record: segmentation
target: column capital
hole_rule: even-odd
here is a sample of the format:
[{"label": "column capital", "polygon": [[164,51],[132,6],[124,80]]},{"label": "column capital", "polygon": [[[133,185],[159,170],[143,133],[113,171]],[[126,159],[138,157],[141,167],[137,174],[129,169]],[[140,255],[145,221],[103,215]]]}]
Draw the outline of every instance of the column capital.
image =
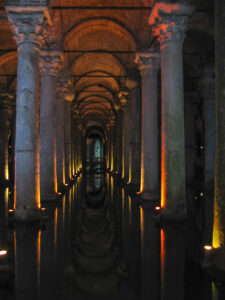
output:
[{"label": "column capital", "polygon": [[160,54],[157,52],[148,52],[144,53],[137,53],[136,56],[135,61],[138,65],[138,67],[142,77],[144,77],[148,75],[151,75],[157,71],[160,64]]},{"label": "column capital", "polygon": [[62,68],[63,56],[62,52],[58,51],[49,51],[41,50],[40,57],[40,71],[42,75],[51,76],[57,76],[61,68]]},{"label": "column capital", "polygon": [[118,97],[121,103],[121,106],[124,107],[127,105],[128,105],[129,96],[129,92],[127,91],[121,91],[118,93]]},{"label": "column capital", "polygon": [[152,27],[153,34],[157,37],[160,42],[161,49],[166,43],[168,43],[170,40],[183,42],[188,23],[188,16],[192,13],[193,9],[191,6],[184,3],[165,3],[163,1],[155,3],[154,5],[149,18],[149,23]]},{"label": "column capital", "polygon": [[6,6],[8,18],[11,24],[11,27],[15,35],[14,37],[17,43],[19,49],[28,45],[34,48],[39,50],[43,41],[43,38],[47,30],[48,26],[51,22],[49,11],[47,7],[18,7]]},{"label": "column capital", "polygon": [[10,111],[11,110],[15,107],[16,104],[15,99],[15,95],[14,95],[10,93],[0,93],[0,108],[4,110]]}]

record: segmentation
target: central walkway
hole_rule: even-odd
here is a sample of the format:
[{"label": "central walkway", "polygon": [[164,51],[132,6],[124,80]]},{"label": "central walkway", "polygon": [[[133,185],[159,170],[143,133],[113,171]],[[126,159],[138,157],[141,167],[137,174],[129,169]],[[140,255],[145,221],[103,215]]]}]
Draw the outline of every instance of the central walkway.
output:
[{"label": "central walkway", "polygon": [[197,262],[200,255],[199,251],[202,247],[196,225],[183,227],[175,225],[161,225],[157,222],[157,218],[153,205],[147,204],[138,205],[137,199],[129,196],[118,184],[113,176],[98,173],[79,177],[77,182],[57,204],[47,204],[44,213],[45,218],[40,224],[12,225],[8,213],[8,209],[12,204],[10,198],[10,191],[7,189],[1,192],[0,223],[0,249],[7,249],[7,255],[0,257],[0,299],[5,300],[66,299],[91,300],[95,299],[148,300],[183,300],[190,299],[219,300],[224,299],[222,293],[216,284],[203,274]]}]

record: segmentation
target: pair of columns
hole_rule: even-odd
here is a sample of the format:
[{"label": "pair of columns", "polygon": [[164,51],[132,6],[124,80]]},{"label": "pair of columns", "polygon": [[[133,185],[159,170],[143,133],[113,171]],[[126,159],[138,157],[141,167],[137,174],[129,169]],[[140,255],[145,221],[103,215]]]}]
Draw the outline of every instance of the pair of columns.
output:
[{"label": "pair of columns", "polygon": [[160,43],[161,55],[157,53],[152,52],[145,54],[138,54],[136,61],[139,65],[140,72],[142,77],[142,126],[141,171],[141,184],[140,193],[143,198],[149,200],[156,200],[159,198],[158,175],[158,122],[157,118],[158,112],[157,77],[157,73],[159,69],[159,60],[161,57],[161,89],[162,93],[161,98],[161,208],[162,206],[161,216],[174,219],[185,217],[186,211],[185,184],[185,159],[184,136],[184,106],[183,83],[183,60],[182,51],[184,38],[188,20],[188,16],[191,12],[190,7],[184,4],[168,4],[159,2],[155,4],[152,11],[149,19],[149,23],[152,27],[153,33],[158,39]]},{"label": "pair of columns", "polygon": [[[43,53],[40,60],[40,51],[43,37],[50,22],[50,17],[47,7],[34,7],[27,9],[24,7],[15,7],[7,6],[8,16],[17,43],[18,49],[17,86],[16,125],[15,150],[15,217],[21,220],[32,220],[39,217],[39,209],[41,208],[40,197],[40,178],[41,180],[41,190],[44,200],[52,199],[56,195],[57,189],[56,164],[56,80],[59,69],[60,53],[55,53],[49,54]],[[41,106],[39,115],[39,79],[40,61],[41,63]],[[67,104],[65,110],[68,111]],[[64,141],[69,144],[67,140]]]}]

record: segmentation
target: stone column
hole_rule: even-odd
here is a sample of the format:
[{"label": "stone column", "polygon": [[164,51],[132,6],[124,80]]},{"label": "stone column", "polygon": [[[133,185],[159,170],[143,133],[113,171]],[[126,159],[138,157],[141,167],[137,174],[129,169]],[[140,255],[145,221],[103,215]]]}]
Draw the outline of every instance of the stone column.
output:
[{"label": "stone column", "polygon": [[61,59],[60,52],[56,51],[42,51],[40,56],[41,86],[41,92],[40,115],[40,178],[41,196],[41,200],[55,200],[57,193],[57,183],[56,160],[56,79],[59,71]]},{"label": "stone column", "polygon": [[71,150],[72,152],[71,142],[71,103],[74,98],[74,94],[70,93],[67,93],[65,96],[65,103],[64,101],[65,109],[65,141],[64,139],[65,147],[65,179],[66,183],[69,183],[72,178],[71,161]]},{"label": "stone column", "polygon": [[115,118],[112,118],[110,122],[110,136],[111,142],[110,140],[111,146],[111,164],[110,168],[111,170],[115,170],[115,150],[116,152],[115,143]]},{"label": "stone column", "polygon": [[107,134],[107,169],[110,170],[111,166],[111,143],[110,128],[110,124],[106,124]]},{"label": "stone column", "polygon": [[7,184],[9,179],[9,159],[8,155],[9,149],[8,150],[9,143],[8,145],[9,124],[9,117],[8,113],[10,104],[11,101],[12,103],[12,98],[10,94],[0,94],[0,146],[0,186]]},{"label": "stone column", "polygon": [[157,74],[159,62],[159,57],[158,53],[144,53],[142,54],[137,54],[136,61],[138,64],[142,79],[142,121],[141,144],[141,177],[140,192],[141,198],[149,200],[154,200],[158,199],[159,195],[158,172],[158,119],[157,78]]},{"label": "stone column", "polygon": [[204,72],[202,86],[203,96],[204,118],[204,181],[204,228],[205,234],[204,240],[205,244],[212,244],[213,213],[213,203],[214,187],[215,165],[215,102],[215,95],[214,72],[213,67],[207,66],[209,67],[205,67]]},{"label": "stone column", "polygon": [[225,2],[217,0],[215,2],[215,59],[216,57],[215,65],[216,79],[215,83],[216,99],[216,148],[215,171],[215,184],[214,207],[214,215],[213,238],[213,246],[215,249],[214,262],[217,267],[225,271],[225,175],[225,124],[224,120],[225,102],[224,81],[225,83],[225,62],[224,58],[225,50],[225,22],[224,18],[225,12]]},{"label": "stone column", "polygon": [[123,184],[127,184],[129,180],[129,171],[130,151],[129,143],[130,141],[130,109],[128,101],[128,92],[126,91],[124,92],[120,92],[119,96],[122,106],[122,178]]},{"label": "stone column", "polygon": [[183,73],[183,60],[182,51],[184,38],[188,20],[188,15],[191,11],[190,7],[184,4],[174,4],[156,3],[154,6],[150,16],[149,23],[152,27],[154,35],[157,36],[160,42],[161,54],[162,105],[161,110],[161,116],[162,120],[161,129],[161,205],[163,209],[160,215],[169,218],[183,218],[186,214],[185,179],[185,160],[184,137],[184,118]]},{"label": "stone column", "polygon": [[117,166],[117,170],[120,174],[121,176],[122,166],[122,112],[119,106],[116,106],[117,111],[117,115],[116,132],[116,144],[117,158],[116,162]]},{"label": "stone column", "polygon": [[15,218],[29,221],[39,217],[38,210],[40,207],[40,187],[39,164],[40,159],[39,134],[39,51],[43,33],[47,19],[46,18],[48,10],[43,8],[36,7],[28,9],[21,7],[19,11],[7,6],[8,13],[8,17],[11,23],[16,39],[18,47],[17,85],[16,121],[15,161]]},{"label": "stone column", "polygon": [[130,154],[129,161],[130,159],[129,172],[129,182],[126,188],[128,192],[136,192],[139,190],[140,182],[140,164],[141,130],[141,105],[140,92],[138,84],[138,75],[136,70],[136,73],[129,75],[126,85],[129,89],[130,101],[130,141],[129,139]]},{"label": "stone column", "polygon": [[56,141],[57,163],[57,181],[59,193],[63,191],[65,187],[65,141],[64,143],[65,137],[65,96],[67,91],[68,83],[68,79],[66,75],[62,72],[61,72],[58,78],[57,83],[57,89],[56,110]]}]

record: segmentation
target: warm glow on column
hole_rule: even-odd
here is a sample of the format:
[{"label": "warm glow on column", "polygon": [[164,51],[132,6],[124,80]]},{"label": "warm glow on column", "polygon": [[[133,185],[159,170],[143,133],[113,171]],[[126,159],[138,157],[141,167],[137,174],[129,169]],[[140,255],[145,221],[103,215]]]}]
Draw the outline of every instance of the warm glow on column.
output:
[{"label": "warm glow on column", "polygon": [[164,142],[165,140],[165,134],[163,128],[163,122],[162,124],[162,136],[161,153],[161,207],[163,208],[165,206],[166,200],[166,173],[165,166],[166,168],[165,159],[166,154]]},{"label": "warm glow on column", "polygon": [[37,158],[37,167],[36,165],[37,171],[37,175],[36,173],[37,180],[36,191],[37,195],[36,198],[36,204],[38,209],[41,209],[40,192],[40,141],[38,141]]},{"label": "warm glow on column", "polygon": [[8,160],[8,156],[5,163],[5,179],[8,180],[9,180],[9,171]]},{"label": "warm glow on column", "polygon": [[5,190],[5,215],[7,218],[8,214],[8,208],[9,194],[9,190],[8,186]]},{"label": "warm glow on column", "polygon": [[223,236],[222,232],[223,232],[219,221],[218,210],[218,205],[216,201],[214,201],[214,216],[213,233],[213,248],[220,248],[221,245],[223,241]]}]

